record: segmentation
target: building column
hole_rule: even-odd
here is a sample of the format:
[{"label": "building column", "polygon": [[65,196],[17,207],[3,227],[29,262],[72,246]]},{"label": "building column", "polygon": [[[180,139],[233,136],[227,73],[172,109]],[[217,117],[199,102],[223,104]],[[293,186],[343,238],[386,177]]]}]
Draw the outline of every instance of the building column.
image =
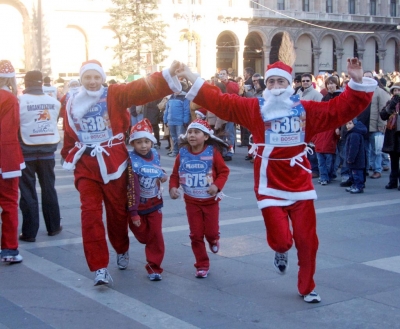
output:
[{"label": "building column", "polygon": [[363,55],[365,51],[365,49],[358,49],[357,52],[359,60],[363,60]]},{"label": "building column", "polygon": [[385,63],[386,49],[382,50],[378,50],[379,62],[379,70],[380,70],[384,71]]},{"label": "building column", "polygon": [[265,66],[264,70],[266,71],[267,66],[270,64],[270,56],[271,46],[265,46],[265,44],[262,48],[264,56],[264,66]]},{"label": "building column", "polygon": [[340,77],[342,72],[343,71],[342,66],[342,58],[344,54],[343,48],[337,48],[335,53],[336,57],[337,66],[337,70],[336,70],[339,75]]},{"label": "building column", "polygon": [[244,59],[243,52],[244,54],[244,45],[238,45],[236,49],[237,53],[237,61],[238,61],[237,65],[237,69],[236,76],[240,76],[240,75],[245,72],[243,71],[244,67],[243,63]]},{"label": "building column", "polygon": [[315,48],[314,46],[313,50],[314,60],[314,70],[313,75],[316,76],[318,75],[319,69],[319,61],[321,53],[321,48]]}]

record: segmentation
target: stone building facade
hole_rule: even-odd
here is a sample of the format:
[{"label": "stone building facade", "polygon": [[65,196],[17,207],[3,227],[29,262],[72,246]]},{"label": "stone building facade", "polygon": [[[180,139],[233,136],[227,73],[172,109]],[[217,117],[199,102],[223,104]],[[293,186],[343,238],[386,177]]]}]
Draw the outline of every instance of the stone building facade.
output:
[{"label": "stone building facade", "polygon": [[[159,7],[160,16],[168,25],[166,43],[169,49],[167,59],[158,65],[152,63],[150,53],[148,66],[143,68],[143,74],[168,66],[175,59],[187,62],[206,78],[212,76],[218,68],[231,68],[236,75],[242,75],[244,67],[251,67],[262,74],[268,64],[276,61],[283,30],[287,31],[294,42],[296,53],[294,73],[310,72],[316,75],[320,72],[344,71],[347,57],[357,56],[363,60],[365,69],[388,72],[399,71],[399,55],[400,35],[399,0],[204,0],[157,0]],[[7,40],[8,47],[0,47],[0,57],[10,59],[21,73],[31,69],[40,69],[54,78],[61,77],[67,79],[77,75],[81,64],[84,60],[95,58],[101,61],[106,71],[116,62],[111,48],[117,41],[116,35],[108,26],[109,17],[107,11],[111,4],[111,0],[0,0],[0,40]],[[195,40],[186,40],[188,35],[195,35]]]}]

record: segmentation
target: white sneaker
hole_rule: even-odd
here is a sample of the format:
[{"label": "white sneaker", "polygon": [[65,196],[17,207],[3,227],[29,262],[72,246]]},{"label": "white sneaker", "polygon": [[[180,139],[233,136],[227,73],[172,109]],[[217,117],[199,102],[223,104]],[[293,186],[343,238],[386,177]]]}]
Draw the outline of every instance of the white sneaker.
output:
[{"label": "white sneaker", "polygon": [[150,281],[161,281],[162,279],[162,278],[161,274],[157,273],[150,273],[152,274],[148,274],[148,277]]},{"label": "white sneaker", "polygon": [[95,272],[95,276],[94,283],[95,281],[95,286],[99,285],[103,285],[108,284],[113,282],[112,278],[107,269],[108,268],[103,268],[98,270]]},{"label": "white sneaker", "polygon": [[321,300],[321,296],[320,298],[319,294],[314,291],[313,291],[306,295],[303,295],[299,294],[302,298],[303,296],[304,301],[308,303],[319,303]]},{"label": "white sneaker", "polygon": [[208,274],[209,274],[209,270],[197,270],[195,276],[197,278],[207,278]]},{"label": "white sneaker", "polygon": [[21,263],[23,261],[23,257],[19,254],[18,255],[12,256],[5,256],[1,258],[2,262],[7,262],[11,264],[12,263]]},{"label": "white sneaker", "polygon": [[128,267],[129,261],[129,253],[127,250],[125,253],[121,254],[117,254],[117,263],[118,267],[120,270],[124,270]]},{"label": "white sneaker", "polygon": [[289,266],[288,261],[288,252],[282,253],[275,252],[274,263],[273,262],[274,267],[278,273],[283,275],[287,273],[286,272]]}]

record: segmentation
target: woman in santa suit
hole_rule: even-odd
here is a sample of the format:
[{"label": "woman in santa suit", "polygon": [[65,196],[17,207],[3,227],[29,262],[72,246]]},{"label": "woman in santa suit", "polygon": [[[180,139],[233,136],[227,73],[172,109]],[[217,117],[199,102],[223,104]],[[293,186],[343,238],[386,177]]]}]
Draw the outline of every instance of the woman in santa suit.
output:
[{"label": "woman in santa suit", "polygon": [[89,269],[95,272],[95,285],[107,284],[112,281],[107,269],[109,256],[105,234],[105,229],[102,219],[102,206],[104,202],[106,213],[107,232],[110,241],[117,254],[117,262],[119,269],[127,268],[129,260],[128,250],[129,246],[128,230],[127,193],[127,166],[128,152],[124,142],[125,134],[130,124],[128,108],[133,105],[142,105],[180,90],[180,84],[174,73],[180,63],[174,62],[170,68],[127,84],[113,84],[107,88],[102,85],[106,80],[106,75],[100,63],[94,59],[82,64],[80,71],[80,78],[82,86],[79,92],[71,96],[66,107],[64,143],[61,154],[65,160],[63,165],[65,169],[74,170],[75,185],[80,194],[81,208],[82,233],[84,250]]},{"label": "woman in santa suit", "polygon": [[25,168],[25,165],[18,139],[18,131],[20,126],[18,98],[16,98],[17,92],[17,87],[15,77],[15,71],[11,63],[7,60],[1,60],[0,63],[0,206],[2,210],[1,217],[2,224],[1,245],[1,261],[11,263],[20,263],[23,259],[18,250],[18,190],[19,178],[22,174],[21,170]]}]

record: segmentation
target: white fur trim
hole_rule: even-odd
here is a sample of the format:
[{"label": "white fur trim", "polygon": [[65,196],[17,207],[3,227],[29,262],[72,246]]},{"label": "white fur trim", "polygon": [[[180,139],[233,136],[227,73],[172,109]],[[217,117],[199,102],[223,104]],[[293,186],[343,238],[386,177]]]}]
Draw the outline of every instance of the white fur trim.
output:
[{"label": "white fur trim", "polygon": [[82,79],[83,74],[87,71],[90,70],[94,70],[98,72],[102,75],[103,80],[103,84],[106,80],[106,75],[103,68],[99,65],[94,63],[90,63],[83,65],[80,70],[80,78]]},{"label": "white fur trim", "polygon": [[205,115],[201,112],[197,110],[196,109],[195,114],[196,114],[200,115],[202,119],[205,119],[206,117],[206,115]]},{"label": "white fur trim", "polygon": [[289,206],[293,204],[298,201],[289,200],[285,200],[267,199],[263,199],[265,200],[258,201],[257,204],[259,209],[261,210],[261,209],[273,206]]},{"label": "white fur trim", "polygon": [[10,78],[15,77],[15,72],[10,72],[8,73],[0,73],[0,77],[3,78]]},{"label": "white fur trim", "polygon": [[141,138],[146,138],[150,140],[154,143],[157,143],[157,141],[155,137],[151,133],[144,131],[140,131],[138,132],[134,132],[134,133],[130,135],[129,143],[130,143],[134,140]]},{"label": "white fur trim", "polygon": [[273,68],[266,71],[266,75],[265,82],[269,77],[274,76],[278,76],[283,77],[289,81],[289,83],[292,83],[292,75],[288,72],[284,70],[277,68]]},{"label": "white fur trim", "polygon": [[182,91],[182,86],[177,76],[176,75],[172,77],[169,71],[169,69],[164,69],[163,71],[162,69],[162,74],[168,85],[170,89],[174,92],[178,92]]},{"label": "white fur trim", "polygon": [[200,89],[205,82],[205,80],[199,77],[198,77],[190,89],[186,96],[186,98],[190,100],[191,101],[196,97]]},{"label": "white fur trim", "polygon": [[22,174],[21,170],[14,171],[10,172],[1,172],[1,169],[0,172],[2,176],[3,179],[9,179],[18,177],[22,176]]},{"label": "white fur trim", "polygon": [[366,77],[363,77],[362,80],[363,81],[362,83],[358,83],[356,82],[352,79],[349,81],[348,86],[352,89],[356,91],[373,92],[374,92],[377,86],[377,82],[375,79]]}]

